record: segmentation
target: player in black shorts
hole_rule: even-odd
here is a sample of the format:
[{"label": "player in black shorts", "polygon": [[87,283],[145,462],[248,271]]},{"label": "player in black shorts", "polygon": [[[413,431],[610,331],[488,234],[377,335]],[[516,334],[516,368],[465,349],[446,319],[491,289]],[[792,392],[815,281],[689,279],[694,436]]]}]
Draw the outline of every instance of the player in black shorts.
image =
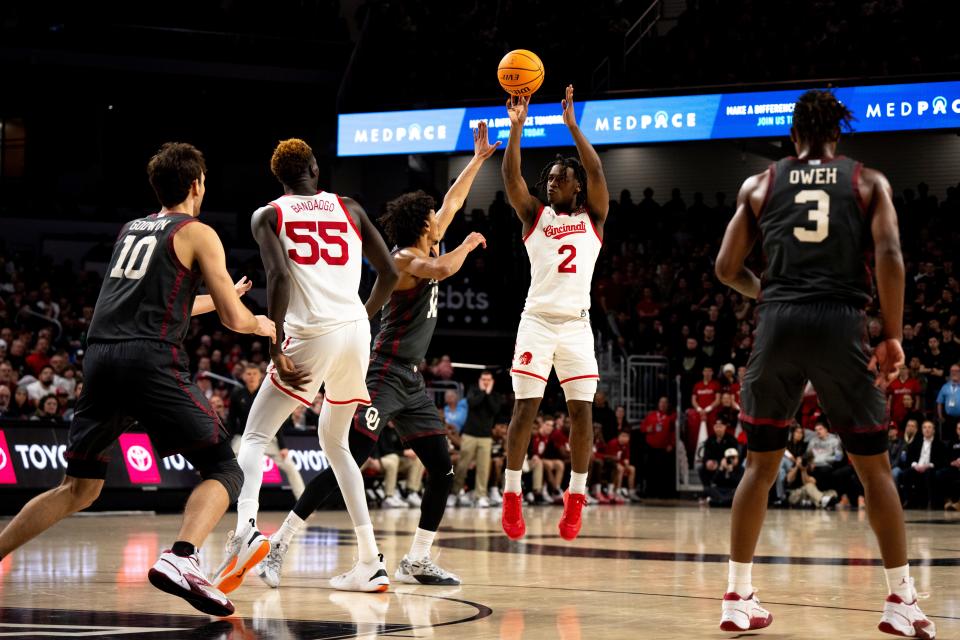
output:
[{"label": "player in black shorts", "polygon": [[[752,561],[766,511],[768,494],[777,477],[789,433],[788,427],[800,407],[803,389],[808,380],[815,386],[833,430],[838,433],[864,487],[869,520],[879,542],[889,589],[879,630],[907,637],[934,638],[935,629],[916,604],[917,597],[909,571],[903,514],[887,455],[884,386],[895,377],[904,360],[901,339],[905,275],[890,187],[884,175],[835,152],[842,128],[848,128],[852,115],[829,91],[807,91],[795,104],[791,134],[798,156],[785,158],[746,180],[738,196],[737,210],[728,227],[715,265],[718,279],[748,297],[759,299],[759,318],[755,342],[742,385],[742,419],[748,436],[748,465],[733,502],[729,585],[723,600],[722,630],[737,632],[767,627],[773,618],[757,601],[751,579]],[[865,342],[865,305],[872,299],[872,278],[868,262],[871,251],[875,255],[877,284],[885,334],[871,357]],[[761,280],[743,264],[760,238],[767,263]]]},{"label": "player in black shorts", "polygon": [[[196,552],[231,503],[235,501],[244,478],[230,447],[229,435],[199,388],[191,380],[183,344],[193,316],[216,309],[224,325],[234,331],[275,337],[274,323],[264,316],[254,316],[238,299],[250,286],[244,279],[234,286],[226,269],[224,249],[214,229],[197,221],[205,189],[205,161],[199,150],[186,143],[166,143],[149,162],[148,175],[162,207],[161,212],[126,223],[118,237],[89,328],[84,367],[84,386],[68,436],[66,476],[60,485],[31,500],[0,534],[0,559],[59,521],[91,505],[99,495],[106,477],[108,449],[135,420],[149,435],[160,456],[182,453],[203,478],[187,500],[181,529],[171,549],[163,553],[148,575],[155,587],[184,599],[201,611],[218,617],[233,614],[234,606],[224,594],[210,585],[200,568]],[[196,295],[202,280],[211,295]]]},{"label": "player in black shorts", "polygon": [[[428,472],[421,508],[421,517],[410,552],[402,559],[395,575],[396,581],[415,584],[455,585],[461,583],[458,577],[432,563],[430,549],[443,516],[453,476],[445,430],[437,408],[425,392],[425,383],[417,368],[425,355],[437,323],[438,309],[438,282],[457,273],[470,252],[487,242],[480,233],[470,233],[458,248],[441,256],[437,255],[438,246],[455,214],[460,209],[483,162],[492,155],[500,143],[489,144],[485,122],[474,131],[475,154],[448,192],[439,211],[434,213],[435,201],[422,191],[406,194],[388,203],[382,222],[389,240],[395,247],[393,254],[401,278],[382,312],[380,330],[375,338],[366,380],[372,405],[358,409],[349,438],[350,450],[359,465],[366,461],[387,423],[393,421],[402,442],[414,451]],[[337,482],[331,469],[326,469],[312,480],[281,527],[271,538],[271,551],[257,568],[258,574],[271,588],[279,585],[284,555],[295,534],[307,518],[336,490]]]}]

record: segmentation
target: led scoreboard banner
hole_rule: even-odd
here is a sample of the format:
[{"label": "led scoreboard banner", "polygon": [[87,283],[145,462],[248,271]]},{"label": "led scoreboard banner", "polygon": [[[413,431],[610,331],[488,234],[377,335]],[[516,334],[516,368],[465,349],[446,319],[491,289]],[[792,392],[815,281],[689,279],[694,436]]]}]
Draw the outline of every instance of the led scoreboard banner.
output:
[{"label": "led scoreboard banner", "polygon": [[[634,144],[739,138],[781,137],[789,134],[794,103],[805,89],[775,91],[602,100],[575,102],[576,121],[594,145]],[[480,120],[486,120],[492,140],[506,140],[510,129],[505,105],[497,106],[386,112],[340,114],[338,126],[338,156],[466,152],[473,149],[472,130]],[[960,128],[960,81],[882,85],[837,88],[834,93],[855,114],[854,130],[861,133]],[[574,142],[562,120],[559,97],[553,102],[531,104],[523,133],[523,147],[549,147],[572,146]]]}]

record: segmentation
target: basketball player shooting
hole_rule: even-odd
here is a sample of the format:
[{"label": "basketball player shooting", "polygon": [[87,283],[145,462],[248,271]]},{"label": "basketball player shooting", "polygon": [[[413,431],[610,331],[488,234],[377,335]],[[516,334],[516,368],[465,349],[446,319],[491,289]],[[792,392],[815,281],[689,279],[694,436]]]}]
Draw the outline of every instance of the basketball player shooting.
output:
[{"label": "basketball player shooting", "polygon": [[[265,316],[254,316],[238,299],[250,286],[243,279],[234,286],[227,271],[223,247],[214,229],[197,221],[205,191],[206,164],[200,151],[187,143],[166,143],[148,163],[149,180],[163,208],[159,213],[131,221],[121,230],[97,301],[88,334],[88,347],[84,364],[84,385],[68,435],[66,475],[59,486],[32,499],[0,534],[0,559],[64,518],[91,505],[101,493],[107,470],[106,452],[135,419],[148,433],[161,458],[181,452],[203,478],[187,500],[182,526],[170,550],[164,551],[147,576],[155,587],[182,598],[202,612],[218,616],[232,615],[235,607],[224,594],[209,583],[199,566],[197,551],[239,492],[243,477],[230,445],[229,434],[191,377],[184,344],[193,316],[216,309],[224,326],[240,333],[253,333],[275,339],[274,323]],[[210,295],[196,296],[202,279]]]},{"label": "basketball player shooting", "polygon": [[[282,140],[272,155],[271,170],[283,186],[284,195],[253,213],[251,225],[267,274],[268,315],[277,325],[277,341],[271,348],[271,363],[249,415],[237,458],[245,476],[237,505],[237,529],[228,537],[226,558],[214,582],[226,593],[238,588],[247,572],[269,554],[270,541],[258,532],[256,524],[264,451],[298,403],[310,407],[321,386],[325,385],[325,399],[319,416],[318,433],[321,446],[335,474],[356,531],[360,559],[352,570],[329,581],[335,589],[358,591],[385,591],[390,583],[378,549],[368,511],[361,472],[349,451],[348,434],[357,405],[370,405],[365,379],[370,357],[370,318],[385,304],[398,280],[398,272],[383,240],[359,203],[318,189],[319,167],[310,147],[300,139]],[[364,255],[378,274],[367,302],[362,304],[358,294]]]},{"label": "basketball player shooting", "polygon": [[[453,472],[445,429],[432,399],[426,393],[425,382],[417,367],[426,354],[438,320],[438,282],[457,274],[470,253],[486,242],[480,233],[470,233],[456,249],[439,256],[439,245],[456,213],[460,210],[484,161],[494,153],[500,143],[489,144],[486,124],[481,121],[474,133],[475,154],[448,191],[437,212],[433,198],[422,191],[405,194],[388,203],[381,221],[389,240],[394,244],[393,258],[401,277],[382,313],[380,329],[375,340],[366,382],[372,405],[358,409],[349,438],[350,449],[358,465],[366,461],[387,424],[392,421],[405,447],[412,449],[428,471],[419,522],[409,551],[400,562],[393,579],[406,584],[459,585],[461,578],[433,562],[430,551],[444,513],[453,478]],[[271,551],[258,568],[261,579],[273,588],[279,586],[284,557],[295,535],[307,519],[336,489],[337,479],[329,468],[313,478],[280,529],[271,538]]]},{"label": "basketball player shooting", "polygon": [[[766,512],[768,493],[777,477],[793,419],[799,409],[806,381],[813,382],[833,428],[838,434],[864,487],[868,518],[879,543],[889,591],[878,629],[904,637],[935,638],[935,626],[917,606],[917,593],[909,573],[904,517],[888,458],[884,389],[903,364],[902,336],[905,274],[890,186],[883,174],[835,152],[842,129],[848,127],[852,114],[828,91],[807,91],[795,105],[791,135],[798,156],[785,158],[744,182],[717,259],[716,270],[719,280],[750,298],[761,299],[755,343],[742,384],[742,421],[748,434],[748,465],[733,502],[728,588],[722,603],[721,630],[739,632],[770,626],[773,616],[759,605],[752,582],[752,561]],[[875,255],[878,292],[883,319],[884,338],[870,359],[864,347],[864,306],[872,299],[872,282],[865,256],[872,250]],[[743,264],[759,237],[768,262],[762,281]]]},{"label": "basketball player shooting", "polygon": [[530,434],[551,370],[555,368],[565,395],[571,422],[571,478],[558,531],[565,540],[573,540],[579,534],[593,441],[592,404],[599,378],[589,317],[590,289],[594,266],[601,248],[603,225],[608,213],[609,196],[599,156],[576,124],[572,89],[569,85],[562,102],[563,118],[576,144],[579,159],[559,157],[542,169],[537,187],[546,189],[546,205],[530,193],[520,170],[520,144],[530,98],[511,97],[506,104],[512,126],[501,169],[508,197],[522,223],[523,240],[531,263],[531,282],[518,330],[511,375],[516,400],[508,432],[502,527],[510,539],[520,539],[525,533],[521,495],[521,470],[530,439]]}]

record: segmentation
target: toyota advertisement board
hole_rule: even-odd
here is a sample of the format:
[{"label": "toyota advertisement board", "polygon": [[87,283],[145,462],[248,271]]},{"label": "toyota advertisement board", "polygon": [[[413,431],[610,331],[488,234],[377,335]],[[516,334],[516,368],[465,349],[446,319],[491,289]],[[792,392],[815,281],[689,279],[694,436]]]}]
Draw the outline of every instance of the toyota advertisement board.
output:
[{"label": "toyota advertisement board", "polygon": [[[783,137],[789,135],[794,103],[807,88],[789,90],[579,101],[575,103],[575,115],[580,128],[594,145],[635,144],[703,140]],[[480,121],[486,121],[491,139],[506,141],[510,125],[504,104],[493,106],[367,113],[338,114],[338,156],[469,152],[473,150],[472,131]],[[861,133],[960,128],[960,81],[839,87],[834,93],[855,114],[854,130]],[[538,103],[531,103],[523,131],[523,147],[570,147],[574,143],[562,119],[559,95],[554,101],[538,94]]]},{"label": "toyota advertisement board", "polygon": [[[0,422],[0,494],[6,489],[44,489],[56,485],[61,481],[67,466],[65,454],[68,430],[39,426],[35,423]],[[142,487],[183,489],[195,485],[199,479],[191,464],[180,454],[159,459],[147,433],[123,433],[117,442],[106,452],[110,460],[105,484],[106,488],[131,488]],[[298,434],[285,436],[290,458],[307,483],[329,465],[315,435]],[[286,483],[273,460],[263,457],[264,486],[280,487]]]}]

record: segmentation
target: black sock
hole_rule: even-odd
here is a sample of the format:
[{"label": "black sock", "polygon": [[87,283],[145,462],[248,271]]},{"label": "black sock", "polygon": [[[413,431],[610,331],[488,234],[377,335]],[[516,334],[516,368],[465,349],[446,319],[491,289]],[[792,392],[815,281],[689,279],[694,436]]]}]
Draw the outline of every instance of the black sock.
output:
[{"label": "black sock", "polygon": [[187,557],[196,553],[196,549],[193,544],[185,541],[176,541],[173,545],[171,551],[176,555],[182,557]]}]

